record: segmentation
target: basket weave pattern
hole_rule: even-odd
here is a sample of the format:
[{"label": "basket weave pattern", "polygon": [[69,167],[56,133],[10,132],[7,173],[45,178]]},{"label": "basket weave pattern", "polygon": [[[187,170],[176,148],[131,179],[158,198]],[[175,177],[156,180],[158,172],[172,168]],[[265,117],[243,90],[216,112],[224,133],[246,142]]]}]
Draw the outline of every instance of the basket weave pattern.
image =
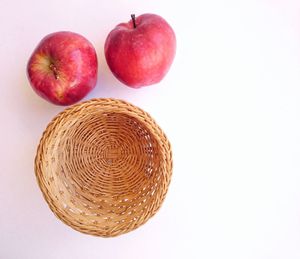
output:
[{"label": "basket weave pattern", "polygon": [[38,183],[49,206],[56,216],[68,225],[81,232],[93,235],[107,237],[116,236],[130,231],[140,226],[156,213],[165,198],[172,174],[172,156],[170,144],[165,135],[148,113],[126,102],[114,99],[92,99],[92,100],[75,105],[58,114],[47,127],[40,141],[35,161],[35,170]]}]

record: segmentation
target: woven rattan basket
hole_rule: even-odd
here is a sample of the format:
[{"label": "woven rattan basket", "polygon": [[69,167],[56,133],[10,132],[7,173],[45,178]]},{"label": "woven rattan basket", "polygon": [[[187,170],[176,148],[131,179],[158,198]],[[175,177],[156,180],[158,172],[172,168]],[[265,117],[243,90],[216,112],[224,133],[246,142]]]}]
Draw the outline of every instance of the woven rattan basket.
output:
[{"label": "woven rattan basket", "polygon": [[165,135],[149,114],[127,102],[113,99],[94,99],[73,106],[58,114],[47,127],[40,141],[35,161],[35,171],[39,186],[50,208],[58,218],[76,230],[88,234],[105,237],[117,236],[135,229],[144,223],[157,212],[165,198],[172,174],[172,157],[170,145]]}]

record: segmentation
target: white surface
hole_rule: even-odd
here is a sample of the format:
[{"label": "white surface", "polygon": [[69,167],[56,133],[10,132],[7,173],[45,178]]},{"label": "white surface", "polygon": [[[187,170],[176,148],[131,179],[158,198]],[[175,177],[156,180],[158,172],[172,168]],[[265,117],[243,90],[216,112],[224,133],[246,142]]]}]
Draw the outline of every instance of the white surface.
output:
[{"label": "white surface", "polygon": [[[126,1],[72,0],[36,1],[0,0],[0,65],[1,85],[0,116],[1,120],[0,213],[0,259],[78,258],[133,259],[146,258],[265,259],[291,259],[300,258],[300,39],[300,2],[296,0],[218,1],[166,1]],[[173,145],[174,157],[174,174],[167,198],[160,212],[145,225],[134,232],[112,239],[97,238],[76,232],[56,219],[47,206],[36,183],[33,166],[36,147],[47,124],[62,108],[49,104],[37,96],[30,88],[25,73],[26,63],[33,49],[42,37],[51,32],[61,30],[71,30],[82,34],[92,41],[97,50],[99,59],[99,81],[97,87],[86,99],[94,97],[112,97],[125,99],[150,112],[167,134]],[[108,32],[119,22],[127,21],[133,12],[138,15],[147,12],[160,13],[173,27],[177,36],[178,46],[176,59],[169,73],[163,82],[154,86],[138,90],[129,89],[118,82],[108,70],[103,54],[103,43]]]}]

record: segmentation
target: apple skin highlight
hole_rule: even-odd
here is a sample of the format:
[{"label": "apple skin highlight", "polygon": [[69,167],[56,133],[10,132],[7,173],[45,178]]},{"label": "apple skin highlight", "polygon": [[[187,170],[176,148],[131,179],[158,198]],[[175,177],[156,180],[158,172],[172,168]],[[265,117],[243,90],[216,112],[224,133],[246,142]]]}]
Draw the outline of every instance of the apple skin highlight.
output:
[{"label": "apple skin highlight", "polygon": [[96,52],[92,44],[86,38],[76,33],[63,31],[50,34],[43,38],[33,52],[27,64],[27,72],[28,78],[32,87],[38,95],[50,102],[57,105],[70,105],[76,103],[89,93],[95,87],[97,80],[97,76],[98,64]]}]

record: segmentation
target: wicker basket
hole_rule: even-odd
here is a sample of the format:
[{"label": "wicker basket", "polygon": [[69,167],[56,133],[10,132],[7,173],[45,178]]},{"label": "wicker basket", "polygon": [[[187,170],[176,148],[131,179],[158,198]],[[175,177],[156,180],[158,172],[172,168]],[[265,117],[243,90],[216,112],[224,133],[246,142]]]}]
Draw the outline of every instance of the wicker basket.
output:
[{"label": "wicker basket", "polygon": [[127,102],[113,99],[94,99],[70,107],[56,116],[48,126],[40,141],[35,161],[35,171],[39,186],[50,208],[58,218],[74,229],[87,234],[105,237],[117,236],[135,229],[144,223],[157,212],[165,198],[172,174],[172,157],[170,144],[165,135],[149,114]]}]

